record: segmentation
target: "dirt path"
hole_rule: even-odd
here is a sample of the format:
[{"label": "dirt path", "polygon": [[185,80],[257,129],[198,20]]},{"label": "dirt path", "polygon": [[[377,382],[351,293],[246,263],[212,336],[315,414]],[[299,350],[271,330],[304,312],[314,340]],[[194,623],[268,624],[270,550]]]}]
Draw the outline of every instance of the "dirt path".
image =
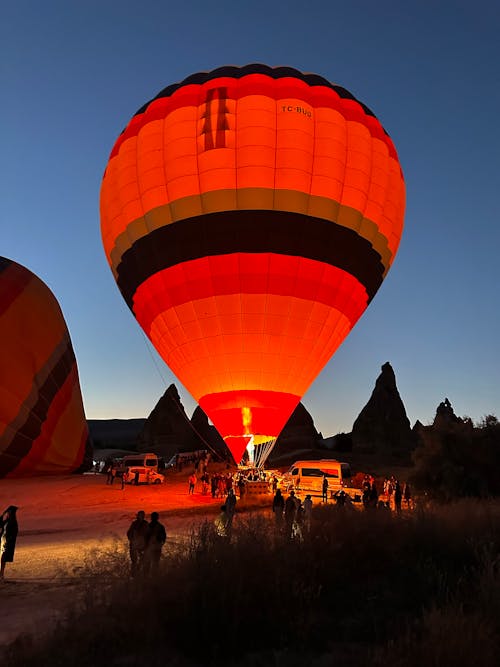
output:
[{"label": "dirt path", "polygon": [[0,479],[0,512],[12,503],[18,506],[19,533],[14,562],[7,565],[4,582],[0,584],[0,648],[23,634],[38,636],[44,633],[60,619],[68,607],[73,602],[86,555],[93,549],[111,547],[117,542],[126,543],[126,531],[137,511],[142,508],[148,515],[151,511],[158,511],[168,533],[168,543],[172,544],[185,538],[200,521],[214,518],[222,501],[198,493],[188,496],[187,491],[187,474],[171,473],[164,485],[138,486],[126,485],[122,491],[120,484],[106,485],[104,476],[91,474],[72,476],[18,480]]}]

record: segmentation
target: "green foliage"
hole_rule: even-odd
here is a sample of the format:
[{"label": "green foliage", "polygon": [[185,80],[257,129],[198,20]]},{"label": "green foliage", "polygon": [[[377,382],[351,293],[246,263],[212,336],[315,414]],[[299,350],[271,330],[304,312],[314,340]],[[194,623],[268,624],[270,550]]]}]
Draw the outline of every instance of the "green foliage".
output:
[{"label": "green foliage", "polygon": [[432,426],[422,428],[419,433],[420,442],[413,455],[415,468],[410,481],[419,489],[426,492],[429,496],[446,501],[462,497],[483,497],[500,495],[500,425],[496,417],[489,415],[476,427],[467,419],[454,422],[440,421]]}]

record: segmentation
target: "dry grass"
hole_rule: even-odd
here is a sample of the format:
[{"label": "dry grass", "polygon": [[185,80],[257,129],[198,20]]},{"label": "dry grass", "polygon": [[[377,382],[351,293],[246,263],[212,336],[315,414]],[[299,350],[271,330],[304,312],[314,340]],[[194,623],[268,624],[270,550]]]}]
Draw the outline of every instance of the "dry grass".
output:
[{"label": "dry grass", "polygon": [[64,666],[167,665],[186,667],[217,665],[287,667],[304,664],[321,667],[335,663],[348,667],[371,665],[453,667],[497,665],[500,630],[500,524],[496,511],[489,504],[466,502],[398,517],[384,511],[348,512],[327,505],[315,508],[311,530],[302,541],[287,541],[262,514],[237,519],[230,543],[217,537],[211,523],[202,524],[185,544],[170,546],[156,580],[129,579],[127,553],[119,542],[112,550],[90,553],[81,576],[81,594],[75,602],[75,610],[42,647],[19,641],[6,652],[7,667]]}]

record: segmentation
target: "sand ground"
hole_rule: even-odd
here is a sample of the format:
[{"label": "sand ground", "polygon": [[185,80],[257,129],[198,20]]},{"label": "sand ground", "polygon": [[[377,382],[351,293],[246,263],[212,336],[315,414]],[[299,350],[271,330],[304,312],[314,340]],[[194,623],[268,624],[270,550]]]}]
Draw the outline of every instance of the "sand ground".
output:
[{"label": "sand ground", "polygon": [[14,562],[7,565],[4,582],[0,584],[0,648],[24,634],[40,636],[54,625],[73,601],[86,554],[94,548],[113,546],[118,541],[126,545],[126,532],[137,511],[142,508],[147,514],[157,510],[167,530],[169,544],[174,544],[189,535],[190,531],[202,520],[215,517],[222,501],[201,494],[201,488],[193,495],[187,495],[187,473],[169,473],[165,485],[126,485],[122,491],[121,484],[107,485],[105,475],[89,473],[77,476],[45,477],[20,480],[0,479],[0,512],[11,504],[18,506],[19,531]]}]

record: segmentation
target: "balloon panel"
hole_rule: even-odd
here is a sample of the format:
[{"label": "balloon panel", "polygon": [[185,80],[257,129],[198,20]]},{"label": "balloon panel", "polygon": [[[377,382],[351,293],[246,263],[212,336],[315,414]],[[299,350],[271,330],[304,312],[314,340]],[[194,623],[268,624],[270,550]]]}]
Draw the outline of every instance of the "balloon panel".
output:
[{"label": "balloon panel", "polygon": [[91,445],[83,408],[76,362],[68,331],[58,303],[49,289],[39,278],[22,266],[5,258],[0,258],[0,476],[17,477],[71,472],[91,462]]},{"label": "balloon panel", "polygon": [[402,231],[405,197],[404,182],[393,143],[373,113],[344,89],[314,75],[306,75],[292,69],[251,65],[241,68],[230,67],[196,75],[167,88],[133,117],[113,148],[101,187],[101,224],[103,241],[108,260],[126,302],[168,365],[197,400],[226,440],[233,442],[235,459],[250,434],[275,438],[308,387],[344,339],[375,294],[393,261]]}]

